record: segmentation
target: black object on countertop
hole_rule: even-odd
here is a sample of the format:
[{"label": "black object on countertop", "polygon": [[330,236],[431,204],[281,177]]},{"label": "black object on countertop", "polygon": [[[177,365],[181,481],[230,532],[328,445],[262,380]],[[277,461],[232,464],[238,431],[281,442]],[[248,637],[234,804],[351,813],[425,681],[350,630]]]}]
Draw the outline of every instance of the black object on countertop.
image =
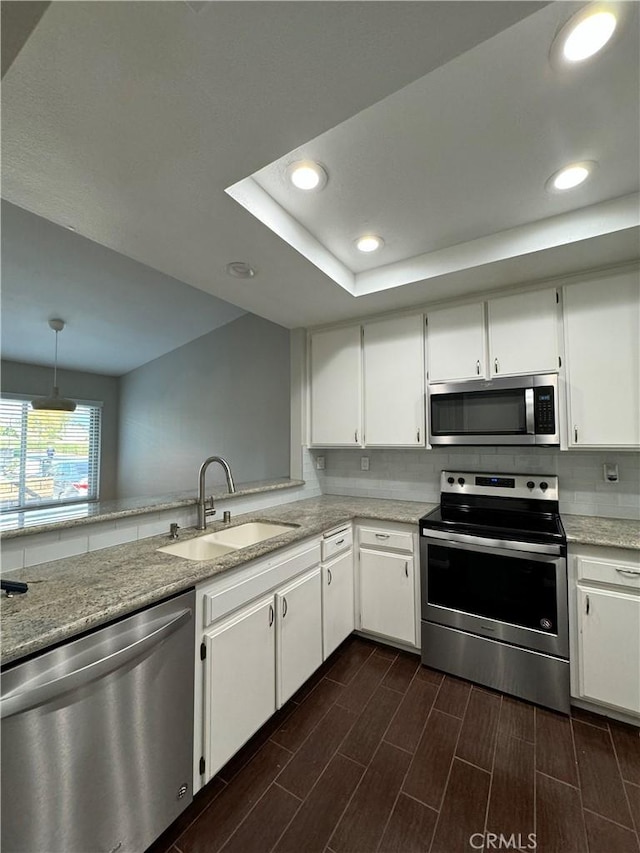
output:
[{"label": "black object on countertop", "polygon": [[25,593],[28,591],[28,587],[27,583],[16,581],[4,580],[0,580],[0,589],[4,591],[9,595]]}]

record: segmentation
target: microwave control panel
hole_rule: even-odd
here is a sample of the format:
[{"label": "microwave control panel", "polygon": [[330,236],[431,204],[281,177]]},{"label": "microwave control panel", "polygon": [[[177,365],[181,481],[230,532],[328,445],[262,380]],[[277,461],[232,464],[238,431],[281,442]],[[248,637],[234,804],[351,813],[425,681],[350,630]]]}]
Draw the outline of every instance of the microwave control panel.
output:
[{"label": "microwave control panel", "polygon": [[555,401],[554,389],[552,386],[534,387],[534,413],[535,433],[544,435],[555,434],[556,430]]}]

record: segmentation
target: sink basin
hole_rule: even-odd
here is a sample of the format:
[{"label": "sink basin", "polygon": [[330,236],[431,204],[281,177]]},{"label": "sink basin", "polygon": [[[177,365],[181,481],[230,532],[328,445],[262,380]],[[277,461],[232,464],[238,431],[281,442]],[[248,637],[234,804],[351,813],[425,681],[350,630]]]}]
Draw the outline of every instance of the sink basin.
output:
[{"label": "sink basin", "polygon": [[210,534],[206,534],[190,540],[161,547],[156,550],[194,560],[209,560],[271,538],[294,529],[300,525],[291,524],[287,525],[263,522],[251,522]]},{"label": "sink basin", "polygon": [[267,540],[297,527],[299,525],[286,525],[263,522],[250,522],[211,534],[206,537],[210,541],[232,546],[236,548],[241,548]]},{"label": "sink basin", "polygon": [[220,543],[208,541],[208,537],[199,537],[194,539],[162,547],[156,550],[163,552],[194,560],[210,560],[238,549],[234,546],[226,545]]}]

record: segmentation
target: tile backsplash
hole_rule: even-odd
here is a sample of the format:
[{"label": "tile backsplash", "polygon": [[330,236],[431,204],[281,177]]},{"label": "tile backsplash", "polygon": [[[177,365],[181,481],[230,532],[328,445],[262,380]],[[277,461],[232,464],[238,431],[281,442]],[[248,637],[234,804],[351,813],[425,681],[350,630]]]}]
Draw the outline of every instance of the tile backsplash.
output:
[{"label": "tile backsplash", "polygon": [[[640,454],[636,452],[598,452],[562,451],[543,448],[463,448],[440,450],[397,449],[389,450],[355,449],[310,451],[310,457],[324,456],[325,470],[315,471],[323,494],[345,495],[439,502],[439,482],[441,469],[531,474],[535,475],[552,474],[559,476],[560,494],[560,511],[573,514],[633,519],[640,518]],[[619,482],[611,483],[604,480],[604,463],[618,464]],[[361,470],[361,457],[369,457],[369,471]]]}]

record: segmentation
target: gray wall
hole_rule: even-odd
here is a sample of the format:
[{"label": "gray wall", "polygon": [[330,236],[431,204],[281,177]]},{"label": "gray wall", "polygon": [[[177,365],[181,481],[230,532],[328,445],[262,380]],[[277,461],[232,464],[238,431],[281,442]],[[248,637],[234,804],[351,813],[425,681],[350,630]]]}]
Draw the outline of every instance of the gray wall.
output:
[{"label": "gray wall", "polygon": [[[118,378],[85,372],[58,369],[58,383],[61,395],[77,399],[102,402],[100,498],[104,500],[116,498],[116,472],[118,449]],[[51,393],[53,381],[53,368],[3,360],[1,364],[1,387],[3,392],[39,396],[45,396]]]},{"label": "gray wall", "polygon": [[[195,494],[198,468],[207,455],[220,455],[228,459],[237,483],[289,476],[290,375],[289,330],[253,315],[248,314],[120,377],[120,433],[118,467],[118,497],[159,495],[188,490]],[[219,465],[209,469],[208,484],[225,483]]]}]

